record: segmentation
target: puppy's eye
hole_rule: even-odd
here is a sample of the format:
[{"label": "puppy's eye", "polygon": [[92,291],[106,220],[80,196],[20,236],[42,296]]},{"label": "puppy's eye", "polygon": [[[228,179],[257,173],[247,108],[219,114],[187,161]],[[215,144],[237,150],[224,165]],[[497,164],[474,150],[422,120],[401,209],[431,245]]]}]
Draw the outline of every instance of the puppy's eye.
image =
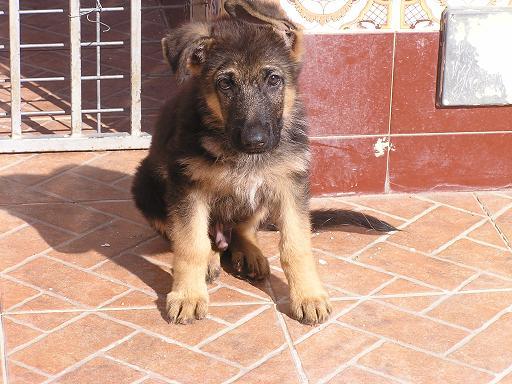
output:
[{"label": "puppy's eye", "polygon": [[275,74],[273,74],[269,76],[267,81],[270,86],[276,86],[280,84],[282,80],[281,77]]},{"label": "puppy's eye", "polygon": [[225,91],[231,89],[233,85],[233,81],[227,78],[222,78],[218,80],[217,81],[217,87],[220,89]]}]

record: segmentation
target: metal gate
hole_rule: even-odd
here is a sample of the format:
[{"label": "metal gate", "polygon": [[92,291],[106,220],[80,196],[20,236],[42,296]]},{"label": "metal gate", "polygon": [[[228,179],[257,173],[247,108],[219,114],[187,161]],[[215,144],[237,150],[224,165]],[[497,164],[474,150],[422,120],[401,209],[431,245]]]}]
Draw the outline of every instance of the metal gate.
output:
[{"label": "metal gate", "polygon": [[[8,41],[10,78],[0,80],[0,84],[10,82],[10,107],[8,111],[0,112],[0,117],[10,118],[10,133],[0,137],[0,153],[130,149],[143,149],[149,147],[151,135],[141,130],[141,31],[142,27],[141,16],[142,10],[155,8],[166,9],[185,7],[191,18],[194,12],[198,20],[218,12],[218,1],[183,2],[182,5],[161,0],[158,6],[153,5],[143,6],[140,0],[131,0],[128,7],[102,7],[100,0],[95,0],[95,8],[80,8],[80,0],[69,0],[69,43],[46,43],[28,44],[20,41],[20,15],[64,13],[66,9],[20,9],[20,0],[8,0],[9,37]],[[129,108],[106,107],[102,104],[101,81],[124,78],[123,74],[103,74],[101,66],[102,49],[123,45],[125,41],[102,41],[102,29],[106,24],[102,22],[102,14],[123,11],[128,8],[130,16],[129,38],[130,50],[130,104]],[[21,95],[23,83],[30,82],[44,83],[69,80],[70,88],[69,113],[61,110],[49,111],[23,111]],[[69,46],[70,65],[69,76],[37,77],[21,77],[20,56],[22,50],[39,49],[62,49]],[[51,116],[66,114],[70,115],[69,131],[63,134],[41,134],[35,135],[22,132],[22,119],[40,115]],[[102,119],[105,115],[129,110],[129,128],[127,132],[102,132]],[[94,50],[96,55],[96,73],[91,76],[83,76],[81,66],[81,51],[86,48]],[[82,108],[82,81],[96,82],[96,105],[92,108]],[[85,18],[96,25],[96,38],[89,41],[82,41],[81,22]],[[82,118],[84,114],[95,116],[96,130],[84,132]],[[6,16],[6,11],[0,9],[0,15]],[[0,49],[6,50],[5,45],[0,45]]]}]

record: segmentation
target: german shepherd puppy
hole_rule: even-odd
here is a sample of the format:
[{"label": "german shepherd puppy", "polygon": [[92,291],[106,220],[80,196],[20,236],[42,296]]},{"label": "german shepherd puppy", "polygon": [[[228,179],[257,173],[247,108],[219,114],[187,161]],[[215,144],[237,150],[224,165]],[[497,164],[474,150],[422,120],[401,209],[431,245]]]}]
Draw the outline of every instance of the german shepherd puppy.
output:
[{"label": "german shepherd puppy", "polygon": [[[165,104],[157,123],[149,153],[139,166],[132,189],[136,204],[152,226],[172,241],[174,254],[172,290],[167,297],[167,310],[170,322],[185,323],[206,317],[208,306],[207,282],[218,276],[220,269],[219,251],[229,249],[234,267],[254,280],[262,279],[269,275],[269,263],[258,247],[256,232],[263,221],[268,220],[276,224],[280,231],[280,260],[289,284],[291,315],[301,322],[312,324],[324,322],[331,312],[328,296],[319,279],[310,244],[311,232],[308,185],[310,154],[303,106],[298,95],[297,84],[301,61],[301,30],[286,17],[281,7],[270,1],[229,0],[224,4],[228,15],[206,23],[192,23],[174,30],[162,40],[163,54],[182,83],[176,97]],[[379,222],[361,220],[361,215],[353,213],[347,220],[355,224],[388,230],[393,227],[379,227]]]}]

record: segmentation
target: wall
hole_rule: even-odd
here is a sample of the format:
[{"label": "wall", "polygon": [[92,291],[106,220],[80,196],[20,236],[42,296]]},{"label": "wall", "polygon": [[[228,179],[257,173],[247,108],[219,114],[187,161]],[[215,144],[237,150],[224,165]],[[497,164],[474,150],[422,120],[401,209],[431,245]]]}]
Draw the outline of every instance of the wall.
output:
[{"label": "wall", "polygon": [[[301,83],[310,123],[314,161],[312,187],[314,194],[413,192],[435,190],[465,190],[512,187],[512,107],[438,109],[435,103],[439,38],[439,19],[446,2],[416,1],[376,1],[360,2],[324,1],[325,10],[314,9],[317,2],[301,0],[293,1],[281,0],[292,18],[306,26],[306,58]],[[486,5],[473,0],[472,5]],[[505,1],[495,5],[508,5]]]}]

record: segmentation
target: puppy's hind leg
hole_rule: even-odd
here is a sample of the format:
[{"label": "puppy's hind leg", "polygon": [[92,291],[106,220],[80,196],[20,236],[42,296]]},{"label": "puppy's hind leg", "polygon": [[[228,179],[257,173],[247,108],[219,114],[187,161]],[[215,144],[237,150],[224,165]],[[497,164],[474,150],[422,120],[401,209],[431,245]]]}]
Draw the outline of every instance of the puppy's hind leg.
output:
[{"label": "puppy's hind leg", "polygon": [[254,280],[261,280],[267,277],[270,272],[269,264],[267,259],[258,247],[257,236],[257,230],[261,221],[265,215],[264,212],[258,212],[246,222],[238,225],[233,228],[231,249],[231,258],[234,269],[239,273],[243,274]]},{"label": "puppy's hind leg", "polygon": [[155,167],[147,157],[140,164],[136,172],[132,186],[132,192],[136,206],[146,218],[151,226],[164,237],[169,238],[167,224],[167,211],[165,201],[166,186],[165,181],[160,174],[156,172]]},{"label": "puppy's hind leg", "polygon": [[206,275],[206,281],[209,285],[210,284],[216,281],[220,275],[221,269],[220,257],[220,253],[217,251],[212,249],[210,253],[207,270]]}]

